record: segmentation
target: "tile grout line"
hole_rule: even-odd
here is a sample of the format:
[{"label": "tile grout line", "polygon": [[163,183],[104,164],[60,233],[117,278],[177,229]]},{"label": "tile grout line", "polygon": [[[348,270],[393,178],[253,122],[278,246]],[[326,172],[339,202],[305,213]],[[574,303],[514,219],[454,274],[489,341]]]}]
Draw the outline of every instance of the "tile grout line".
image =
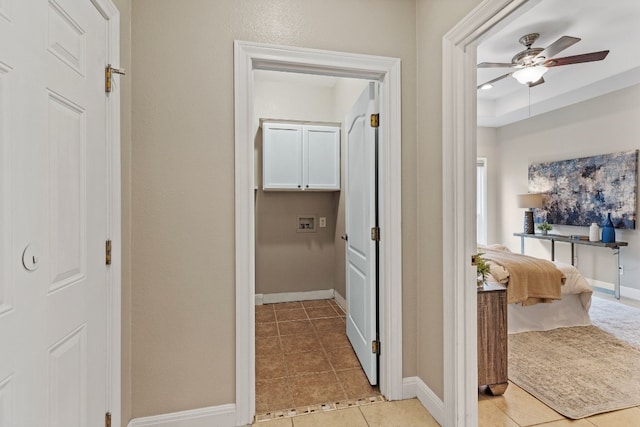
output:
[{"label": "tile grout line", "polygon": [[[324,344],[320,338],[318,338],[321,347],[330,366],[331,366],[334,377],[343,393],[343,396],[347,399],[351,399],[348,395],[347,391],[341,381],[337,374],[335,367],[329,356],[328,352],[324,345]],[[316,328],[316,333],[318,336],[319,330],[318,332]],[[314,328],[315,330],[315,326],[314,324]],[[331,306],[331,304],[328,305]]]},{"label": "tile grout line", "polygon": [[[282,337],[280,334],[280,330],[278,326],[278,338],[281,344],[281,348],[283,360],[285,367],[287,371],[286,381],[288,392],[290,398],[290,402],[292,403],[295,408],[296,404],[292,387],[290,378],[291,378],[289,367],[284,350],[284,346],[282,344]],[[276,313],[276,322],[279,323],[278,320]],[[293,420],[291,420],[291,424],[293,427]],[[274,313],[275,311],[275,305],[274,307]]]},{"label": "tile grout line", "polygon": [[367,426],[368,427],[370,427],[369,421],[366,417],[361,408],[362,407],[358,407],[358,409],[363,418],[364,419]]}]

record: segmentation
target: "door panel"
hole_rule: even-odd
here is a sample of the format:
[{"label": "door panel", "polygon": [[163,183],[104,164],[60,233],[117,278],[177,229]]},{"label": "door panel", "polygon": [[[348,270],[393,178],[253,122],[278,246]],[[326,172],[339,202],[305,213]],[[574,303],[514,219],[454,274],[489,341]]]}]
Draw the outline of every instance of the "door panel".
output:
[{"label": "door panel", "polygon": [[289,124],[263,124],[263,157],[264,155],[263,185],[269,189],[297,189],[301,188],[302,182],[302,126]]},{"label": "door panel", "polygon": [[0,231],[3,237],[0,246],[0,425],[16,427],[39,426],[91,426],[104,424],[107,370],[106,347],[106,271],[104,251],[107,219],[107,151],[104,70],[106,63],[107,23],[90,1],[64,0],[0,0]]},{"label": "door panel", "polygon": [[62,7],[59,3],[49,2],[48,25],[47,39],[48,45],[48,51],[58,59],[63,62],[82,77],[85,77],[86,61],[86,43],[85,32],[80,24],[74,17],[73,11],[69,10],[68,6]]},{"label": "door panel", "polygon": [[86,178],[84,165],[86,136],[82,130],[86,127],[83,113],[81,108],[54,94],[49,94],[49,101],[49,183],[51,191],[50,212],[50,292],[54,291],[81,281],[86,278],[86,232]]},{"label": "door panel", "polygon": [[303,131],[304,141],[303,149],[304,153],[304,178],[305,188],[312,189],[340,189],[340,133],[339,129],[333,127],[319,126],[305,126]]},{"label": "door panel", "polygon": [[88,394],[87,373],[87,327],[83,325],[53,345],[49,352],[49,397],[51,412],[49,416],[50,425],[63,427],[83,427],[87,420],[87,398]]},{"label": "door panel", "polygon": [[347,275],[347,335],[371,384],[377,384],[377,373],[378,355],[372,351],[372,342],[377,340],[377,243],[371,239],[371,228],[376,226],[377,219],[376,210],[376,154],[375,145],[377,144],[376,129],[371,126],[370,117],[376,110],[376,83],[370,83],[350,111],[345,121],[347,152],[346,168],[347,172],[346,187],[346,231],[348,236],[346,253]]}]

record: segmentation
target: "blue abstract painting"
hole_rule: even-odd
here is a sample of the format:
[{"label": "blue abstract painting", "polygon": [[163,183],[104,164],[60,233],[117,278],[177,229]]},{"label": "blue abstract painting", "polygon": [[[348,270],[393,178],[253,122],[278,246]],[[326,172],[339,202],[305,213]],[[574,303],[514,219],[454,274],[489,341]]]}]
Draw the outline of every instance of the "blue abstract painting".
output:
[{"label": "blue abstract painting", "polygon": [[588,226],[593,223],[603,226],[609,212],[616,228],[635,229],[636,217],[636,207],[638,156],[638,150],[560,161],[530,164],[528,171],[528,189],[530,193],[543,193],[543,207],[534,211],[535,222],[546,221],[551,224]]}]

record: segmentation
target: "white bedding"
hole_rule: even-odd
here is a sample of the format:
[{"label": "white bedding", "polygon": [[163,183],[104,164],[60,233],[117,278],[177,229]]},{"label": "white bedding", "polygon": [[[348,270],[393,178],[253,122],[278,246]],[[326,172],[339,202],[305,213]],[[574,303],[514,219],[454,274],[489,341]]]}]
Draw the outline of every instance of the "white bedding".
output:
[{"label": "white bedding", "polygon": [[519,304],[509,304],[507,312],[507,328],[509,334],[533,331],[543,331],[550,330],[562,327],[585,326],[591,325],[588,309],[585,309],[581,300],[580,294],[565,294],[561,300],[557,300],[547,304],[538,304],[530,306],[522,306]]},{"label": "white bedding", "polygon": [[[524,307],[519,304],[509,304],[508,311],[508,333],[548,330],[563,327],[590,325],[589,310],[593,291],[589,284],[577,269],[572,265],[554,260],[554,264],[566,275],[566,283],[561,287],[562,299],[551,303],[533,305]],[[491,272],[487,278],[487,283],[500,283],[508,285],[509,272],[497,264],[491,264]],[[491,249],[509,251],[504,245],[492,245],[486,247]]]}]

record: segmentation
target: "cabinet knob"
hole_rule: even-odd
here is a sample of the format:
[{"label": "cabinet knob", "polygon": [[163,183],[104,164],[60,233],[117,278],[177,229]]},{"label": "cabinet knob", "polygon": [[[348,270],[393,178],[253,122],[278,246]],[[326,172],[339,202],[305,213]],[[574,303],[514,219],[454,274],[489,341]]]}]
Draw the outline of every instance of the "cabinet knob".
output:
[{"label": "cabinet knob", "polygon": [[309,188],[309,185],[306,185],[306,188]]},{"label": "cabinet knob", "polygon": [[301,185],[296,186],[299,188],[301,188]]}]

